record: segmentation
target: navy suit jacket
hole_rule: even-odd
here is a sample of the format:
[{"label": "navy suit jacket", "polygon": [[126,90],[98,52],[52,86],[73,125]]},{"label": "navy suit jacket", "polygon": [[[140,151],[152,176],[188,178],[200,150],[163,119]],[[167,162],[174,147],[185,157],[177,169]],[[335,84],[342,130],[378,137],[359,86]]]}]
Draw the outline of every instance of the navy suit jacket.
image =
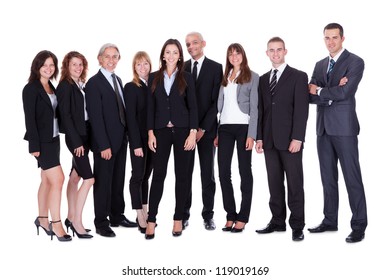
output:
[{"label": "navy suit jacket", "polygon": [[259,82],[259,119],[257,140],[263,140],[263,149],[270,149],[274,147],[279,150],[287,150],[292,139],[305,141],[306,126],[307,122],[309,105],[308,82],[308,78],[307,74],[287,65],[279,79],[276,85],[275,90],[273,95],[271,95],[269,86],[271,70],[261,76]]},{"label": "navy suit jacket", "polygon": [[[311,95],[310,102],[317,105],[317,119],[316,128],[318,136],[324,135],[325,130],[328,135],[337,136],[355,136],[359,134],[360,128],[356,112],[356,104],[355,95],[363,75],[364,67],[364,61],[359,57],[351,53],[345,49],[335,64],[328,80],[327,79],[327,70],[329,62],[329,56],[316,63],[310,83],[322,87],[319,96]],[[347,84],[343,86],[339,86],[339,82],[344,77],[348,78]]]},{"label": "navy suit jacket", "polygon": [[[118,105],[114,89],[99,69],[98,73],[91,77],[87,83],[85,89],[87,110],[91,126],[92,134],[91,150],[94,152],[100,152],[111,147],[112,152],[116,153],[120,148],[123,143],[123,139],[126,138],[126,129],[122,124],[120,120]],[[124,93],[121,79],[117,76],[122,91]]]},{"label": "navy suit jacket", "polygon": [[64,80],[59,83],[56,90],[56,94],[58,99],[60,126],[60,132],[65,134],[67,138],[67,142],[72,150],[83,145],[83,142],[81,136],[87,135],[87,130],[85,121],[84,102],[84,97],[78,86],[74,83],[70,83],[68,80]]},{"label": "navy suit jacket", "polygon": [[[177,83],[177,79],[174,80],[170,93],[167,95],[164,85],[164,81],[157,85],[157,86],[153,93],[150,89],[148,92],[147,107],[147,126],[148,130],[165,128],[170,120],[174,126],[182,128],[198,129],[198,119],[197,104],[195,90],[195,85],[190,73],[186,72],[183,72],[184,77],[187,84],[186,91],[180,95]],[[153,72],[149,77],[148,83],[150,88],[153,82],[156,72]]]},{"label": "navy suit jacket", "polygon": [[[196,82],[196,94],[198,113],[199,127],[207,131],[211,138],[215,138],[217,129],[217,105],[218,95],[222,79],[223,73],[222,65],[216,62],[205,57]],[[185,71],[191,73],[191,60],[185,61]]]},{"label": "navy suit jacket", "polygon": [[[53,121],[55,114],[51,101],[39,80],[37,80],[27,84],[24,88],[22,94],[25,117],[26,132],[23,138],[29,142],[29,153],[36,152],[40,152],[40,142],[51,142],[53,139]],[[54,93],[55,89],[54,86],[50,82],[48,82]]]}]

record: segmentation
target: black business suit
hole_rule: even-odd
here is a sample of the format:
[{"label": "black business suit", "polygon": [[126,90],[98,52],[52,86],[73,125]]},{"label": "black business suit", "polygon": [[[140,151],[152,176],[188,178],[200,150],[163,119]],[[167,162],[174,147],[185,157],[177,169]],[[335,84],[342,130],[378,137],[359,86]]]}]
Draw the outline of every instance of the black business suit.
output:
[{"label": "black business suit", "polygon": [[[67,146],[73,157],[72,168],[75,168],[78,175],[85,179],[89,179],[93,177],[92,171],[89,160],[90,138],[90,129],[89,124],[85,119],[85,102],[83,94],[78,85],[74,82],[71,83],[67,80],[62,80],[57,87],[56,92],[58,99],[60,122],[60,132],[65,134],[65,139]],[[84,154],[79,157],[75,155],[74,150],[80,146],[84,146]]]},{"label": "black business suit", "polygon": [[[272,214],[271,223],[280,226],[285,227],[287,210],[286,210],[284,178],[287,178],[287,203],[291,213],[289,219],[289,223],[292,229],[302,230],[305,224],[304,215],[304,184],[302,160],[303,144],[305,137],[306,127],[308,115],[309,97],[307,88],[308,80],[307,74],[303,72],[286,65],[277,83],[273,94],[270,93],[270,81],[271,71],[266,73],[260,77],[259,86],[259,119],[257,140],[262,140],[265,157],[270,196],[269,206]],[[291,140],[297,140],[303,142],[299,152],[293,153],[288,151]]]},{"label": "black business suit", "polygon": [[[219,90],[221,84],[223,72],[222,65],[205,57],[203,61],[195,84],[199,124],[199,128],[204,129],[205,133],[197,144],[199,159],[201,176],[202,190],[202,199],[203,203],[202,216],[204,220],[212,219],[214,214],[214,201],[216,186],[214,174],[214,166],[215,148],[213,142],[216,136],[217,128],[217,102]],[[195,159],[194,154],[191,160],[190,170],[190,185],[189,196],[186,203],[184,219],[188,220],[190,213],[190,209],[192,202],[192,177]],[[190,73],[192,72],[191,60],[185,61],[185,70]]]},{"label": "black business suit", "polygon": [[[58,106],[54,110],[50,99],[39,79],[27,84],[23,90],[23,103],[25,115],[26,132],[24,137],[29,143],[29,153],[40,152],[39,157],[36,157],[39,166],[42,170],[46,170],[56,166],[60,165],[60,143],[58,135],[59,131],[54,131],[53,120],[56,122],[58,114]],[[49,85],[52,90],[54,97],[55,93],[54,87],[49,80]]]},{"label": "black business suit", "polygon": [[[149,186],[148,181],[152,171],[152,158],[151,151],[148,147],[148,134],[146,126],[147,112],[147,105],[146,107],[148,89],[147,85],[141,81],[141,86],[137,86],[134,82],[127,83],[124,88],[124,99],[126,107],[126,113],[130,151],[132,170],[132,174],[129,185],[131,200],[133,209],[142,209],[142,205],[147,203]],[[134,154],[134,150],[138,148],[142,148],[144,156],[143,157],[139,157]]]},{"label": "black business suit", "polygon": [[[348,194],[350,206],[352,213],[351,226],[353,230],[358,230],[364,232],[367,225],[367,217],[366,202],[359,161],[358,142],[357,135],[359,134],[360,128],[356,112],[356,104],[355,95],[359,84],[362,78],[364,69],[364,61],[359,57],[346,50],[344,50],[337,60],[328,78],[327,73],[329,62],[329,56],[316,63],[310,83],[322,88],[319,93],[319,95],[311,96],[310,102],[317,105],[317,144],[320,166],[322,183],[324,190],[324,224],[337,227],[338,223],[338,208],[339,204],[338,189],[338,170],[337,163],[340,162]],[[339,86],[339,82],[343,77],[348,77],[347,85]]]},{"label": "black business suit", "polygon": [[[161,81],[153,92],[150,89],[148,96],[147,129],[153,131],[155,135],[157,144],[156,152],[153,156],[153,177],[150,190],[148,222],[155,222],[159,204],[162,196],[171,146],[174,148],[175,181],[175,189],[176,205],[173,220],[183,220],[185,202],[188,196],[189,184],[189,172],[190,162],[193,151],[184,151],[184,145],[185,141],[189,134],[190,129],[198,129],[198,116],[194,81],[189,73],[183,72],[184,77],[187,85],[185,92],[181,94],[179,93],[177,77],[175,78],[168,96],[164,86],[164,81]],[[151,88],[156,73],[151,73],[148,83]],[[167,127],[170,121],[175,126],[171,128]]]},{"label": "black business suit", "polygon": [[[91,148],[94,154],[94,172],[95,178],[94,191],[95,225],[97,229],[109,227],[109,222],[106,216],[110,216],[110,223],[119,223],[125,218],[123,214],[124,213],[125,205],[123,194],[127,151],[127,142],[126,127],[121,123],[117,101],[114,89],[103,73],[99,69],[98,73],[91,77],[87,83],[85,88],[87,109],[91,126],[92,135]],[[112,156],[110,160],[106,160],[101,157],[101,151],[108,149],[111,148]],[[117,76],[119,85],[123,93],[123,88],[121,80]]]}]

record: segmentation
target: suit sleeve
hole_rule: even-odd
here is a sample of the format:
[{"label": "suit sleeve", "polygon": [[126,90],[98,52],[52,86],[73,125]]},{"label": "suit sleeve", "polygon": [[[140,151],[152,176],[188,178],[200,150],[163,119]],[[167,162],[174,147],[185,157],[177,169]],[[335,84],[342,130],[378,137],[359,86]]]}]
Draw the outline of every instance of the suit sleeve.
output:
[{"label": "suit sleeve", "polygon": [[196,129],[199,127],[198,124],[198,116],[197,103],[195,89],[195,83],[189,73],[185,72],[185,74],[188,74],[186,79],[187,83],[186,101],[189,112],[189,128],[192,129]]},{"label": "suit sleeve", "polygon": [[223,74],[222,65],[218,64],[215,68],[213,81],[212,90],[212,102],[205,116],[199,125],[199,127],[206,130],[206,131],[210,131],[215,121],[218,112],[217,109],[217,102]]},{"label": "suit sleeve", "polygon": [[257,131],[257,135],[256,140],[262,140],[263,138],[263,134],[262,130],[263,124],[263,110],[264,112],[263,105],[263,95],[261,89],[262,80],[263,76],[259,78],[258,93],[258,118]]},{"label": "suit sleeve", "polygon": [[37,92],[30,83],[24,87],[22,95],[25,118],[26,131],[26,135],[25,139],[29,141],[29,153],[40,152],[40,145],[38,129],[36,121],[36,105],[38,92]]},{"label": "suit sleeve", "polygon": [[126,114],[128,129],[128,135],[130,143],[130,149],[133,150],[142,147],[141,141],[140,130],[137,119],[137,103],[139,91],[142,89],[137,87],[134,83],[127,83],[124,88],[124,99],[126,107]]},{"label": "suit sleeve", "polygon": [[98,85],[95,79],[89,81],[86,85],[85,91],[86,93],[86,104],[93,135],[94,139],[98,146],[97,148],[99,152],[111,148],[109,138],[107,134],[107,130],[105,125],[101,92]]},{"label": "suit sleeve", "polygon": [[247,137],[252,137],[255,141],[257,137],[258,127],[258,95],[259,75],[256,73],[252,72],[251,84],[250,101],[250,111],[249,113],[250,117],[249,122],[248,133]]},{"label": "suit sleeve", "polygon": [[73,88],[72,90],[72,85],[64,81],[59,84],[56,90],[56,94],[58,99],[58,106],[60,115],[61,123],[60,127],[62,132],[69,137],[71,145],[72,145],[71,149],[75,149],[78,147],[82,146],[83,142],[76,129],[74,125],[74,121],[72,117],[71,107]]},{"label": "suit sleeve", "polygon": [[307,92],[307,88],[308,78],[306,73],[302,72],[298,72],[297,79],[295,86],[294,93],[294,104],[293,121],[293,125],[292,130],[291,139],[299,140],[304,142],[305,138],[306,128],[308,116],[309,104],[309,96]]}]

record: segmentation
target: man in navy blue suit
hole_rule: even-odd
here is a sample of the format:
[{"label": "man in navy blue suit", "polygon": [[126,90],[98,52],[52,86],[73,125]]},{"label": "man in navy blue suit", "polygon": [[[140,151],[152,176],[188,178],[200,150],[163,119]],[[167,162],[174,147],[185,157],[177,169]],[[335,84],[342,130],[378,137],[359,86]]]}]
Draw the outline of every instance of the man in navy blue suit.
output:
[{"label": "man in navy blue suit", "polygon": [[321,176],[324,192],[324,218],[320,225],[308,230],[313,233],[338,230],[338,209],[339,205],[338,184],[338,162],[340,162],[348,194],[350,207],[352,212],[351,226],[352,231],[346,239],[348,243],[359,242],[364,238],[367,225],[367,219],[366,202],[359,161],[358,136],[360,128],[356,112],[356,104],[355,95],[364,72],[364,61],[359,57],[351,53],[342,46],[344,40],[343,27],[337,23],[330,23],[324,29],[324,41],[329,52],[329,56],[317,62],[309,85],[310,97],[310,102],[317,105],[317,145]]},{"label": "man in navy blue suit", "polygon": [[123,88],[121,79],[113,73],[120,59],[120,54],[117,46],[109,43],[102,46],[98,54],[98,58],[101,68],[95,75],[90,78],[86,85],[86,104],[92,131],[91,148],[94,155],[94,174],[95,178],[94,191],[94,207],[95,217],[94,221],[97,234],[107,237],[115,237],[115,233],[110,226],[115,227],[121,226],[126,227],[137,227],[136,223],[128,220],[124,215],[125,203],[123,195],[128,141],[126,131],[126,121],[124,113],[123,94]]}]

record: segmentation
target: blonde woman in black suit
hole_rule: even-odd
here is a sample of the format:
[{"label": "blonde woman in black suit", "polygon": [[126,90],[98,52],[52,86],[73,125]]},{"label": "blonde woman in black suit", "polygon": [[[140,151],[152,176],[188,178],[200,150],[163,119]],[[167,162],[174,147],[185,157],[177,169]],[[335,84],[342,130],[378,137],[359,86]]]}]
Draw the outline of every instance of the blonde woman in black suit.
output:
[{"label": "blonde woman in black suit", "polygon": [[[83,210],[90,188],[94,183],[94,179],[89,159],[90,141],[90,127],[85,102],[85,94],[83,89],[86,79],[88,63],[85,57],[77,51],[70,51],[64,58],[62,62],[61,75],[61,79],[56,91],[58,98],[60,117],[60,132],[64,133],[66,144],[73,157],[71,171],[67,187],[68,209],[68,218],[64,221],[68,231],[69,228],[80,238],[92,238],[93,236],[88,234],[82,223],[82,216]],[[79,189],[78,185],[81,178],[84,179]]]},{"label": "blonde woman in black suit", "polygon": [[176,181],[175,186],[176,205],[175,209],[175,213],[173,217],[174,223],[172,232],[173,236],[180,236],[183,229],[182,221],[184,216],[184,209],[190,184],[189,179],[190,162],[193,155],[196,143],[196,136],[198,125],[198,120],[197,105],[195,91],[195,84],[190,73],[184,71],[183,51],[179,41],[175,39],[168,39],[163,46],[160,55],[160,69],[156,72],[151,74],[149,79],[150,91],[148,95],[148,110],[147,114],[148,142],[149,148],[154,152],[153,157],[153,177],[150,190],[148,223],[145,236],[146,240],[154,238],[154,231],[156,224],[156,217],[160,200],[162,196],[170,152],[172,145],[174,150],[175,172]]},{"label": "blonde woman in black suit", "polygon": [[[26,132],[24,138],[29,144],[29,153],[37,159],[38,165],[41,169],[41,181],[38,193],[38,206],[39,214],[34,223],[36,225],[38,235],[40,226],[52,239],[55,234],[59,241],[69,241],[73,238],[66,234],[61,222],[60,214],[61,194],[64,181],[64,175],[60,163],[60,146],[59,131],[57,115],[57,100],[54,87],[51,80],[57,77],[59,71],[57,58],[51,51],[43,50],[37,54],[32,62],[30,76],[28,80],[28,84],[24,87],[22,96],[25,118]],[[48,218],[49,212],[52,220],[49,224]]]},{"label": "blonde woman in black suit", "polygon": [[[225,70],[219,94],[217,105],[220,114],[219,121],[218,135],[215,141],[215,145],[218,146],[218,157],[219,175],[223,199],[223,203],[227,220],[223,231],[230,231],[234,233],[242,232],[249,219],[252,198],[253,186],[253,179],[251,167],[252,151],[257,134],[258,112],[258,91],[259,75],[250,70],[244,49],[239,43],[232,43],[227,50]],[[239,171],[241,179],[241,202],[240,209],[237,213],[231,176],[231,166],[234,148],[235,144],[237,151]]]},{"label": "blonde woman in black suit", "polygon": [[148,132],[146,127],[147,109],[146,103],[148,88],[147,83],[152,66],[149,55],[145,51],[140,51],[135,54],[132,62],[133,80],[125,85],[124,90],[124,99],[126,107],[126,116],[127,120],[131,162],[132,168],[132,173],[129,184],[130,196],[131,196],[132,208],[136,210],[138,227],[141,233],[145,233],[147,224],[148,198],[149,185],[148,181],[152,171],[151,151],[148,147]]}]

